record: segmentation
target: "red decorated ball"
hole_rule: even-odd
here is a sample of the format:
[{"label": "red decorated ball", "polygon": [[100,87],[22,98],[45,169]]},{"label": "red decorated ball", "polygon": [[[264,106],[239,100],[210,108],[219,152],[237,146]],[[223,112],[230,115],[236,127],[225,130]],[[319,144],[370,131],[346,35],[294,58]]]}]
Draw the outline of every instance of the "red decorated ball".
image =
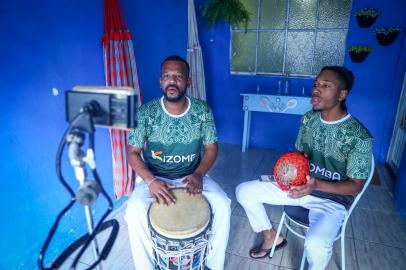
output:
[{"label": "red decorated ball", "polygon": [[309,175],[309,163],[306,157],[302,154],[295,152],[291,152],[282,155],[277,161],[274,167],[274,175],[277,183],[282,190],[289,190],[293,186],[302,185],[307,183],[306,176]]}]

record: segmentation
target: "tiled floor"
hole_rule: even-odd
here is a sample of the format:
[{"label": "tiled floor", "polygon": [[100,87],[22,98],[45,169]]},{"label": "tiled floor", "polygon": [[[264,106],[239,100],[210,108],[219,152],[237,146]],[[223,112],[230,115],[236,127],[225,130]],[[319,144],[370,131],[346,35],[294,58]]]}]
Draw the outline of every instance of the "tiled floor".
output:
[{"label": "tiled floor", "polygon": [[[298,269],[303,249],[303,241],[289,233],[287,237],[288,245],[284,248],[276,252],[272,259],[267,258],[259,260],[254,260],[249,257],[248,252],[253,245],[261,242],[261,236],[253,233],[243,210],[236,202],[234,191],[236,186],[243,181],[255,179],[262,174],[270,174],[274,163],[281,152],[264,149],[251,149],[245,154],[241,153],[240,145],[220,145],[219,155],[215,165],[210,172],[211,177],[217,181],[227,193],[232,200],[232,210],[230,238],[227,250],[225,266],[225,270]],[[371,185],[352,214],[346,233],[346,253],[347,269],[354,270],[386,270],[406,270],[406,220],[402,218],[396,209],[390,190],[394,186],[383,166],[377,166],[381,181],[380,185]],[[119,235],[109,256],[102,264],[102,269],[134,269],[127,232],[127,225],[123,219],[126,205],[125,204],[114,211],[113,216],[119,221],[120,227]],[[327,269],[341,269],[340,244],[338,240],[334,245],[334,252]],[[268,207],[270,219],[274,225],[278,224],[282,211],[281,206]],[[81,261],[81,267],[85,268],[91,261],[92,256],[86,255]],[[103,235],[98,241],[103,244]]]}]

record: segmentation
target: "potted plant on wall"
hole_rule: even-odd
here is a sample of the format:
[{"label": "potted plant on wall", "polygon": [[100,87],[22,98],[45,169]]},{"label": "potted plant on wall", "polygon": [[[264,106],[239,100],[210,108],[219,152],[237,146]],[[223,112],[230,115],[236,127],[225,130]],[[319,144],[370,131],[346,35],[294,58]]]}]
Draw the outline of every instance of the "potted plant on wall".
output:
[{"label": "potted plant on wall", "polygon": [[222,20],[229,23],[234,27],[243,26],[247,28],[250,18],[250,14],[239,0],[208,0],[204,6],[202,13],[202,15],[205,19],[210,27],[214,27],[219,20]]},{"label": "potted plant on wall", "polygon": [[392,44],[393,42],[397,37],[401,31],[401,29],[399,28],[377,28],[375,31],[375,35],[379,44],[383,46],[386,46]]},{"label": "potted plant on wall", "polygon": [[372,8],[364,8],[360,10],[359,10],[354,14],[358,23],[360,27],[364,28],[369,27],[373,24],[378,16],[379,16],[380,12],[379,10]]},{"label": "potted plant on wall", "polygon": [[372,47],[370,46],[360,45],[356,45],[349,48],[349,54],[352,61],[352,62],[356,63],[360,63],[364,61],[372,50]]}]

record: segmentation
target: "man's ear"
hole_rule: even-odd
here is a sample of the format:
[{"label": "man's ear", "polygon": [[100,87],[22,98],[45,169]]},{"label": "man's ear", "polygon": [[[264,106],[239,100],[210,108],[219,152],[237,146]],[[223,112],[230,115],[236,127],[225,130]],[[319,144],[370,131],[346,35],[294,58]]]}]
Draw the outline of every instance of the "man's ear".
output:
[{"label": "man's ear", "polygon": [[188,77],[187,83],[187,87],[190,87],[192,83],[192,81],[191,77]]},{"label": "man's ear", "polygon": [[340,90],[339,97],[339,101],[341,101],[345,100],[348,95],[348,90],[343,89],[345,90]]}]

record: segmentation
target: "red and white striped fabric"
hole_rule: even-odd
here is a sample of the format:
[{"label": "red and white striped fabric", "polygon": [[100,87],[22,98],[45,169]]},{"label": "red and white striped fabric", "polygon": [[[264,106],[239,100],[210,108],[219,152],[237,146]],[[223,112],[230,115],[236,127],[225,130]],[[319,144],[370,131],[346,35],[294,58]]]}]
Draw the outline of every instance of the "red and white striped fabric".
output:
[{"label": "red and white striped fabric", "polygon": [[[138,96],[138,105],[141,104],[141,95],[140,91],[133,46],[130,33],[126,24],[125,24],[123,15],[119,0],[104,0],[104,34],[102,40],[104,61],[106,84],[108,86],[128,86],[134,88]],[[128,131],[114,129],[110,129],[110,134],[112,150],[114,186],[114,191],[116,199],[120,198],[124,195],[130,195],[134,188],[135,174],[128,164],[126,148],[128,135]]]}]

